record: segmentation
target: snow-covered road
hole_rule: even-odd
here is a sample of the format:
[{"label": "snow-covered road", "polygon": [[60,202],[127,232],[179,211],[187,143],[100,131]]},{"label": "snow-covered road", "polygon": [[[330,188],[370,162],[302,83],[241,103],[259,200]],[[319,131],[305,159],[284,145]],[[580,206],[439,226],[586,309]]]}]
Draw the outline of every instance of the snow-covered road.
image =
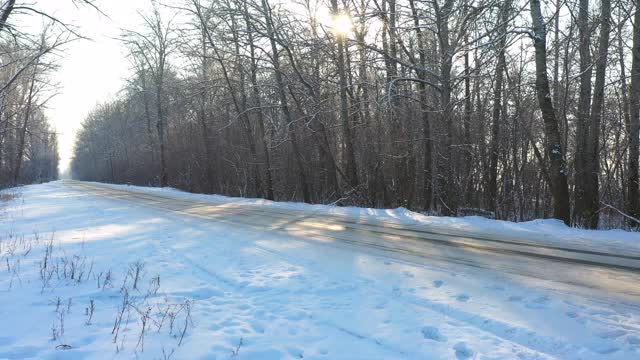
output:
[{"label": "snow-covered road", "polygon": [[[447,267],[461,265],[472,268],[489,269],[502,274],[520,275],[541,280],[551,280],[567,290],[579,291],[585,288],[603,290],[597,295],[603,295],[608,301],[612,298],[640,298],[640,286],[634,286],[640,273],[640,255],[632,249],[614,252],[587,248],[576,244],[570,246],[561,243],[551,244],[537,244],[533,241],[511,240],[508,235],[496,239],[479,233],[473,237],[452,235],[455,231],[430,231],[428,226],[413,226],[368,218],[348,216],[334,216],[312,212],[304,212],[297,209],[279,209],[250,206],[229,202],[194,201],[172,193],[147,193],[138,188],[72,181],[66,181],[66,185],[78,190],[104,198],[120,200],[185,216],[241,227],[250,230],[288,235],[291,241],[320,242],[328,246],[347,247],[352,251],[370,253],[423,265],[438,265]],[[593,296],[594,292],[588,289],[588,294]],[[577,287],[566,287],[566,285],[580,285]]]},{"label": "snow-covered road", "polygon": [[[184,359],[575,359],[640,359],[640,287],[637,272],[507,254],[427,243],[418,247],[415,240],[382,238],[365,234],[345,236],[345,228],[333,228],[342,240],[326,235],[336,223],[317,226],[317,220],[282,227],[281,219],[249,216],[232,208],[214,216],[204,207],[185,208],[186,204],[138,193],[128,195],[103,189],[102,194],[58,182],[21,188],[21,198],[0,206],[0,295],[0,359],[47,358],[163,358]],[[52,249],[49,261],[59,265],[47,284],[43,279],[43,254]],[[412,251],[394,251],[380,246],[393,241]],[[71,264],[84,272],[73,279],[65,272]],[[127,315],[120,334],[115,331],[122,308]],[[132,286],[136,268],[142,268],[138,286]]]}]

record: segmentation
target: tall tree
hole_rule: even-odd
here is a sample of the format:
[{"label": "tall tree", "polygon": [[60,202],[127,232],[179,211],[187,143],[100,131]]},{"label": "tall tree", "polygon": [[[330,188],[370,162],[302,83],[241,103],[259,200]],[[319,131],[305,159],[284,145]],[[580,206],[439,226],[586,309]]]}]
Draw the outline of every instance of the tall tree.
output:
[{"label": "tall tree", "polygon": [[500,124],[505,114],[500,114],[503,108],[502,101],[503,86],[506,63],[505,55],[507,43],[507,31],[510,14],[511,0],[505,0],[500,9],[500,15],[498,19],[498,33],[497,35],[499,39],[497,43],[498,51],[498,58],[495,71],[495,82],[493,94],[493,100],[491,140],[489,179],[488,192],[489,202],[488,207],[495,213],[497,210],[497,191],[498,163],[500,147]]},{"label": "tall tree", "polygon": [[296,123],[291,114],[288,103],[288,99],[280,65],[280,59],[279,50],[277,44],[272,10],[267,0],[262,0],[262,9],[264,13],[265,26],[272,53],[272,61],[274,69],[274,75],[281,108],[285,119],[292,145],[301,188],[303,195],[303,200],[309,204],[311,201],[311,193],[308,182],[296,129]]},{"label": "tall tree", "polygon": [[580,0],[577,23],[579,36],[579,53],[580,59],[579,70],[580,84],[577,117],[576,142],[575,160],[574,163],[575,170],[574,174],[575,178],[575,201],[574,214],[575,222],[580,225],[585,225],[588,221],[589,215],[588,202],[590,201],[589,186],[590,179],[588,174],[590,166],[589,147],[590,119],[590,110],[592,90],[591,27],[589,20],[589,0]]},{"label": "tall tree", "polygon": [[252,23],[247,2],[245,0],[243,11],[250,54],[250,75],[253,98],[253,102],[257,119],[258,130],[258,134],[262,141],[262,150],[265,163],[265,175],[266,199],[270,200],[274,200],[273,180],[271,158],[269,147],[269,142],[265,128],[265,123],[263,114],[260,90],[258,84],[258,66],[256,52],[256,46],[254,38],[254,27]]},{"label": "tall tree", "polygon": [[173,26],[171,22],[164,22],[159,8],[155,4],[150,15],[140,15],[149,32],[145,34],[130,30],[125,31],[123,39],[130,47],[131,55],[140,59],[145,64],[153,79],[155,102],[156,127],[159,143],[159,154],[160,162],[158,178],[160,186],[165,187],[169,184],[167,165],[166,123],[165,102],[166,74],[169,66],[168,59],[170,55],[175,49],[177,45]]},{"label": "tall tree", "polygon": [[640,143],[640,40],[640,0],[635,0],[635,10],[633,34],[632,63],[630,74],[631,81],[629,99],[630,107],[629,148],[628,152],[627,199],[626,210],[629,215],[635,218],[640,218],[640,177],[639,173]]},{"label": "tall tree", "polygon": [[429,94],[427,84],[429,81],[429,73],[427,70],[427,41],[426,36],[422,29],[421,17],[418,11],[415,0],[410,0],[410,4],[417,40],[418,60],[416,74],[418,78],[418,85],[420,109],[422,123],[423,147],[424,156],[423,165],[423,209],[427,211],[432,210],[433,188],[433,172],[432,155],[433,145],[430,113],[432,108],[429,104]]},{"label": "tall tree", "polygon": [[536,89],[539,106],[542,114],[546,139],[546,154],[550,161],[550,171],[551,189],[553,196],[554,217],[568,225],[571,223],[570,212],[569,194],[567,180],[565,155],[552,102],[547,71],[546,26],[542,13],[539,0],[530,0],[530,9],[533,26],[533,37],[535,52],[536,74]]},{"label": "tall tree", "polygon": [[[349,112],[348,99],[347,93],[348,89],[347,76],[345,66],[345,41],[348,34],[346,29],[340,29],[336,28],[334,31],[337,45],[336,49],[337,55],[337,64],[339,80],[340,116],[342,125],[345,166],[345,170],[347,175],[350,186],[354,188],[358,186],[358,179],[355,154],[354,144]],[[331,8],[332,14],[336,21],[347,22],[347,15],[340,12],[337,0],[331,0]]]},{"label": "tall tree", "polygon": [[452,77],[452,72],[454,52],[454,47],[451,43],[450,34],[450,27],[449,23],[454,9],[455,0],[445,0],[441,7],[438,0],[433,2],[436,19],[437,35],[439,48],[440,84],[441,82],[440,100],[441,118],[444,125],[444,136],[442,148],[438,156],[440,163],[439,183],[440,185],[439,191],[441,192],[440,200],[444,214],[449,216],[457,214],[457,203],[458,197],[454,172],[454,164],[453,157],[454,153],[453,144],[454,118],[453,120],[454,108],[454,103],[452,100],[453,84]]},{"label": "tall tree", "polygon": [[611,26],[611,0],[601,0],[600,29],[600,34],[598,43],[595,72],[595,81],[590,116],[590,129],[585,162],[586,168],[585,176],[587,185],[587,198],[584,203],[584,211],[581,217],[584,219],[582,225],[592,229],[597,229],[599,221],[600,193],[599,189],[600,159],[600,151],[601,123],[604,104],[605,92],[605,85]]}]

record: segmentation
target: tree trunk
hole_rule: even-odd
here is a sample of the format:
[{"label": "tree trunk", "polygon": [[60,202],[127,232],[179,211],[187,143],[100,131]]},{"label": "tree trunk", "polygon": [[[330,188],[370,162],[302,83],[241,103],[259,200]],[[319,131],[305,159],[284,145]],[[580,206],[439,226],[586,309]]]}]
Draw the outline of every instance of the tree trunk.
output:
[{"label": "tree trunk", "polygon": [[201,62],[201,78],[200,101],[198,114],[198,118],[202,131],[202,137],[205,154],[205,166],[207,179],[206,182],[206,191],[214,194],[217,184],[213,160],[213,152],[207,118],[207,96],[205,84],[207,76],[208,62],[206,40],[206,35],[203,29],[202,33],[201,44],[202,55]]},{"label": "tree trunk", "polygon": [[[432,182],[432,150],[431,127],[428,102],[429,98],[425,81],[427,80],[427,72],[423,70],[417,72],[419,79],[424,81],[418,82],[418,88],[420,96],[420,108],[423,131],[423,144],[424,148],[423,169],[423,210],[427,211],[431,210],[432,206],[433,189]],[[420,19],[419,15],[415,6],[415,0],[410,0],[410,4],[416,33],[418,47],[420,66],[425,69],[427,65],[427,58],[424,34],[421,28]]]},{"label": "tree trunk", "polygon": [[253,34],[253,29],[251,23],[247,6],[247,2],[244,2],[244,13],[250,50],[251,72],[251,81],[253,96],[253,101],[256,111],[255,111],[257,118],[259,136],[262,140],[262,150],[265,162],[265,183],[266,199],[270,200],[274,200],[273,180],[271,165],[271,159],[268,144],[268,136],[265,130],[263,113],[257,79],[257,71],[258,71]]},{"label": "tree trunk", "polygon": [[262,4],[265,18],[265,22],[272,51],[272,58],[274,69],[274,75],[279,96],[280,106],[286,121],[289,135],[291,140],[294,153],[295,161],[302,190],[304,202],[311,203],[311,195],[307,178],[305,173],[304,166],[294,122],[291,115],[288,105],[286,90],[282,76],[279,59],[279,52],[276,41],[275,36],[271,10],[268,4],[267,0],[262,0]]},{"label": "tree trunk", "polygon": [[[472,181],[472,174],[473,170],[472,159],[473,142],[471,134],[471,122],[473,110],[473,95],[471,91],[471,80],[470,57],[469,50],[464,55],[464,117],[463,126],[464,138],[463,155],[464,167],[463,180],[465,184],[461,190],[463,193],[463,202],[469,206],[472,200],[472,189],[471,185]],[[468,35],[465,40],[468,42]]]},{"label": "tree trunk", "polygon": [[445,216],[453,216],[457,215],[457,202],[458,196],[456,188],[456,180],[454,175],[453,122],[453,109],[454,105],[451,100],[452,94],[452,88],[451,73],[453,65],[453,50],[450,43],[449,19],[453,8],[454,0],[446,0],[442,8],[436,7],[436,18],[438,30],[437,34],[440,50],[440,81],[441,85],[440,100],[442,119],[445,131],[442,148],[442,152],[438,157],[440,161],[439,187],[442,212]]},{"label": "tree trunk", "polygon": [[560,20],[559,11],[563,0],[556,0],[555,6],[556,10],[556,14],[554,22],[554,56],[553,79],[553,105],[556,112],[560,106],[560,92],[559,65],[560,55],[559,32],[560,34],[559,27]]},{"label": "tree trunk", "polygon": [[25,140],[27,129],[29,125],[34,94],[36,80],[37,70],[37,62],[34,66],[33,73],[31,80],[27,97],[27,103],[26,103],[24,120],[20,129],[19,130],[18,143],[16,159],[14,166],[13,175],[12,185],[17,187],[19,180],[20,174],[25,147]]},{"label": "tree trunk", "polygon": [[501,8],[499,22],[499,32],[500,40],[497,45],[499,53],[495,72],[496,76],[493,98],[492,123],[491,134],[492,132],[490,151],[490,172],[488,188],[489,202],[488,207],[497,217],[497,193],[498,161],[500,149],[500,128],[501,118],[505,116],[503,113],[501,117],[502,103],[502,97],[505,67],[506,66],[505,53],[507,30],[511,4],[511,0],[506,0]]},{"label": "tree trunk", "polygon": [[588,203],[590,197],[589,190],[589,152],[588,147],[590,128],[591,81],[592,73],[591,55],[590,51],[591,37],[591,30],[589,24],[589,0],[580,0],[579,5],[579,12],[577,21],[579,34],[580,76],[580,84],[576,131],[576,145],[574,167],[575,196],[574,221],[578,226],[584,226],[589,222]]},{"label": "tree trunk", "polygon": [[0,33],[5,28],[7,20],[14,9],[15,4],[15,0],[9,0],[5,6],[4,9],[0,15]]},{"label": "tree trunk", "polygon": [[165,129],[165,122],[162,102],[163,84],[163,76],[160,74],[160,78],[156,80],[156,95],[157,117],[157,130],[159,138],[160,152],[160,186],[165,188],[168,184],[168,177],[166,159]]},{"label": "tree trunk", "polygon": [[[342,126],[345,164],[346,173],[351,187],[356,188],[359,182],[358,180],[353,137],[350,121],[348,103],[348,97],[347,92],[348,88],[347,81],[347,77],[345,67],[345,40],[346,34],[336,33],[337,51],[337,63],[339,79],[340,95],[340,114]],[[339,12],[337,0],[331,0],[332,13],[336,16]]]},{"label": "tree trunk", "polygon": [[583,215],[584,221],[583,225],[595,230],[598,226],[599,220],[599,204],[600,144],[600,135],[601,121],[604,102],[604,95],[609,44],[609,40],[611,25],[610,21],[611,17],[611,0],[601,0],[600,33],[596,63],[596,70],[593,99],[590,122],[590,133],[588,145],[588,152],[586,161],[587,169],[588,196],[585,202],[585,206]]},{"label": "tree trunk", "polygon": [[231,18],[231,29],[235,52],[234,52],[236,69],[239,79],[239,85],[241,105],[242,112],[247,115],[242,116],[242,127],[245,133],[249,149],[250,158],[249,161],[249,171],[256,197],[263,197],[260,181],[258,165],[259,161],[257,153],[255,137],[253,133],[253,127],[251,123],[250,118],[247,113],[248,105],[248,98],[246,88],[246,77],[242,59],[243,55],[240,51],[240,43],[238,33],[238,29],[236,17],[232,15]]},{"label": "tree trunk", "polygon": [[553,107],[547,73],[546,29],[540,6],[540,0],[531,0],[530,3],[534,34],[533,35],[535,52],[536,72],[536,92],[544,123],[544,131],[546,138],[546,147],[547,155],[550,160],[550,172],[551,188],[553,199],[554,217],[569,225],[571,221],[570,216],[569,194],[568,190],[565,158],[557,121]]},{"label": "tree trunk", "polygon": [[[630,98],[630,115],[628,165],[627,200],[626,209],[627,215],[636,218],[640,217],[639,159],[640,153],[640,88],[640,0],[636,0],[636,10],[634,18],[634,29],[632,55],[631,81]],[[638,224],[632,224],[634,227]]]}]

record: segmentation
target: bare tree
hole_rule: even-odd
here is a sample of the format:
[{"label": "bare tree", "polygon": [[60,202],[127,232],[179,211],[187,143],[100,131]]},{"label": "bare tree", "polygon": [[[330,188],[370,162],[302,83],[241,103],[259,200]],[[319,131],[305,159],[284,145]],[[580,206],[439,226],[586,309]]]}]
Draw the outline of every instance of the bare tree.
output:
[{"label": "bare tree", "polygon": [[142,33],[131,30],[124,31],[123,40],[130,48],[131,55],[139,59],[145,66],[143,71],[148,71],[152,77],[154,86],[156,115],[156,126],[159,142],[160,171],[159,176],[159,186],[168,186],[168,174],[166,161],[167,157],[165,135],[166,129],[165,98],[164,94],[166,73],[169,67],[168,58],[176,47],[175,35],[171,21],[164,23],[158,6],[154,5],[151,15],[140,14],[142,19],[146,25],[148,33]]},{"label": "bare tree", "polygon": [[632,217],[636,218],[640,217],[640,177],[639,173],[640,143],[640,24],[640,1],[635,1],[635,8],[632,55],[632,65],[630,75],[631,79],[630,88],[630,112],[629,140],[628,161],[627,200],[626,208],[627,214]]},{"label": "bare tree", "polygon": [[530,0],[532,24],[533,22],[533,38],[535,50],[536,74],[536,88],[537,96],[544,123],[544,129],[547,140],[546,154],[550,160],[550,176],[554,205],[554,217],[561,220],[567,224],[571,222],[570,215],[569,192],[568,190],[565,157],[564,150],[561,143],[559,130],[551,98],[549,83],[547,72],[546,28],[545,21],[542,15],[539,0]]}]

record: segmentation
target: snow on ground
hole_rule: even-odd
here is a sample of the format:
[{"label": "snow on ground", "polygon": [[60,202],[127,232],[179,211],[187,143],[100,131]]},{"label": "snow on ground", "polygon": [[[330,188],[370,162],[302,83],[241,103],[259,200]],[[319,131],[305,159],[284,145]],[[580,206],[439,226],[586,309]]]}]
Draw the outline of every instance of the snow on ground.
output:
[{"label": "snow on ground", "polygon": [[21,197],[0,206],[0,359],[474,359],[640,359],[640,303],[607,302],[549,290],[526,278],[499,274],[462,267],[420,264],[352,248],[304,242],[286,236],[261,233],[84,194],[58,182],[20,188]]},{"label": "snow on ground", "polygon": [[262,199],[238,198],[215,195],[192,194],[171,188],[158,188],[108,184],[100,184],[109,187],[163,195],[185,199],[218,203],[235,203],[247,206],[282,209],[349,217],[372,222],[389,222],[420,227],[443,233],[493,237],[558,246],[603,252],[622,253],[640,256],[640,232],[631,232],[620,230],[589,230],[572,228],[555,219],[540,219],[519,223],[489,219],[477,216],[457,217],[441,217],[424,215],[404,208],[390,209],[381,209],[319,205],[290,202],[276,202]]}]

